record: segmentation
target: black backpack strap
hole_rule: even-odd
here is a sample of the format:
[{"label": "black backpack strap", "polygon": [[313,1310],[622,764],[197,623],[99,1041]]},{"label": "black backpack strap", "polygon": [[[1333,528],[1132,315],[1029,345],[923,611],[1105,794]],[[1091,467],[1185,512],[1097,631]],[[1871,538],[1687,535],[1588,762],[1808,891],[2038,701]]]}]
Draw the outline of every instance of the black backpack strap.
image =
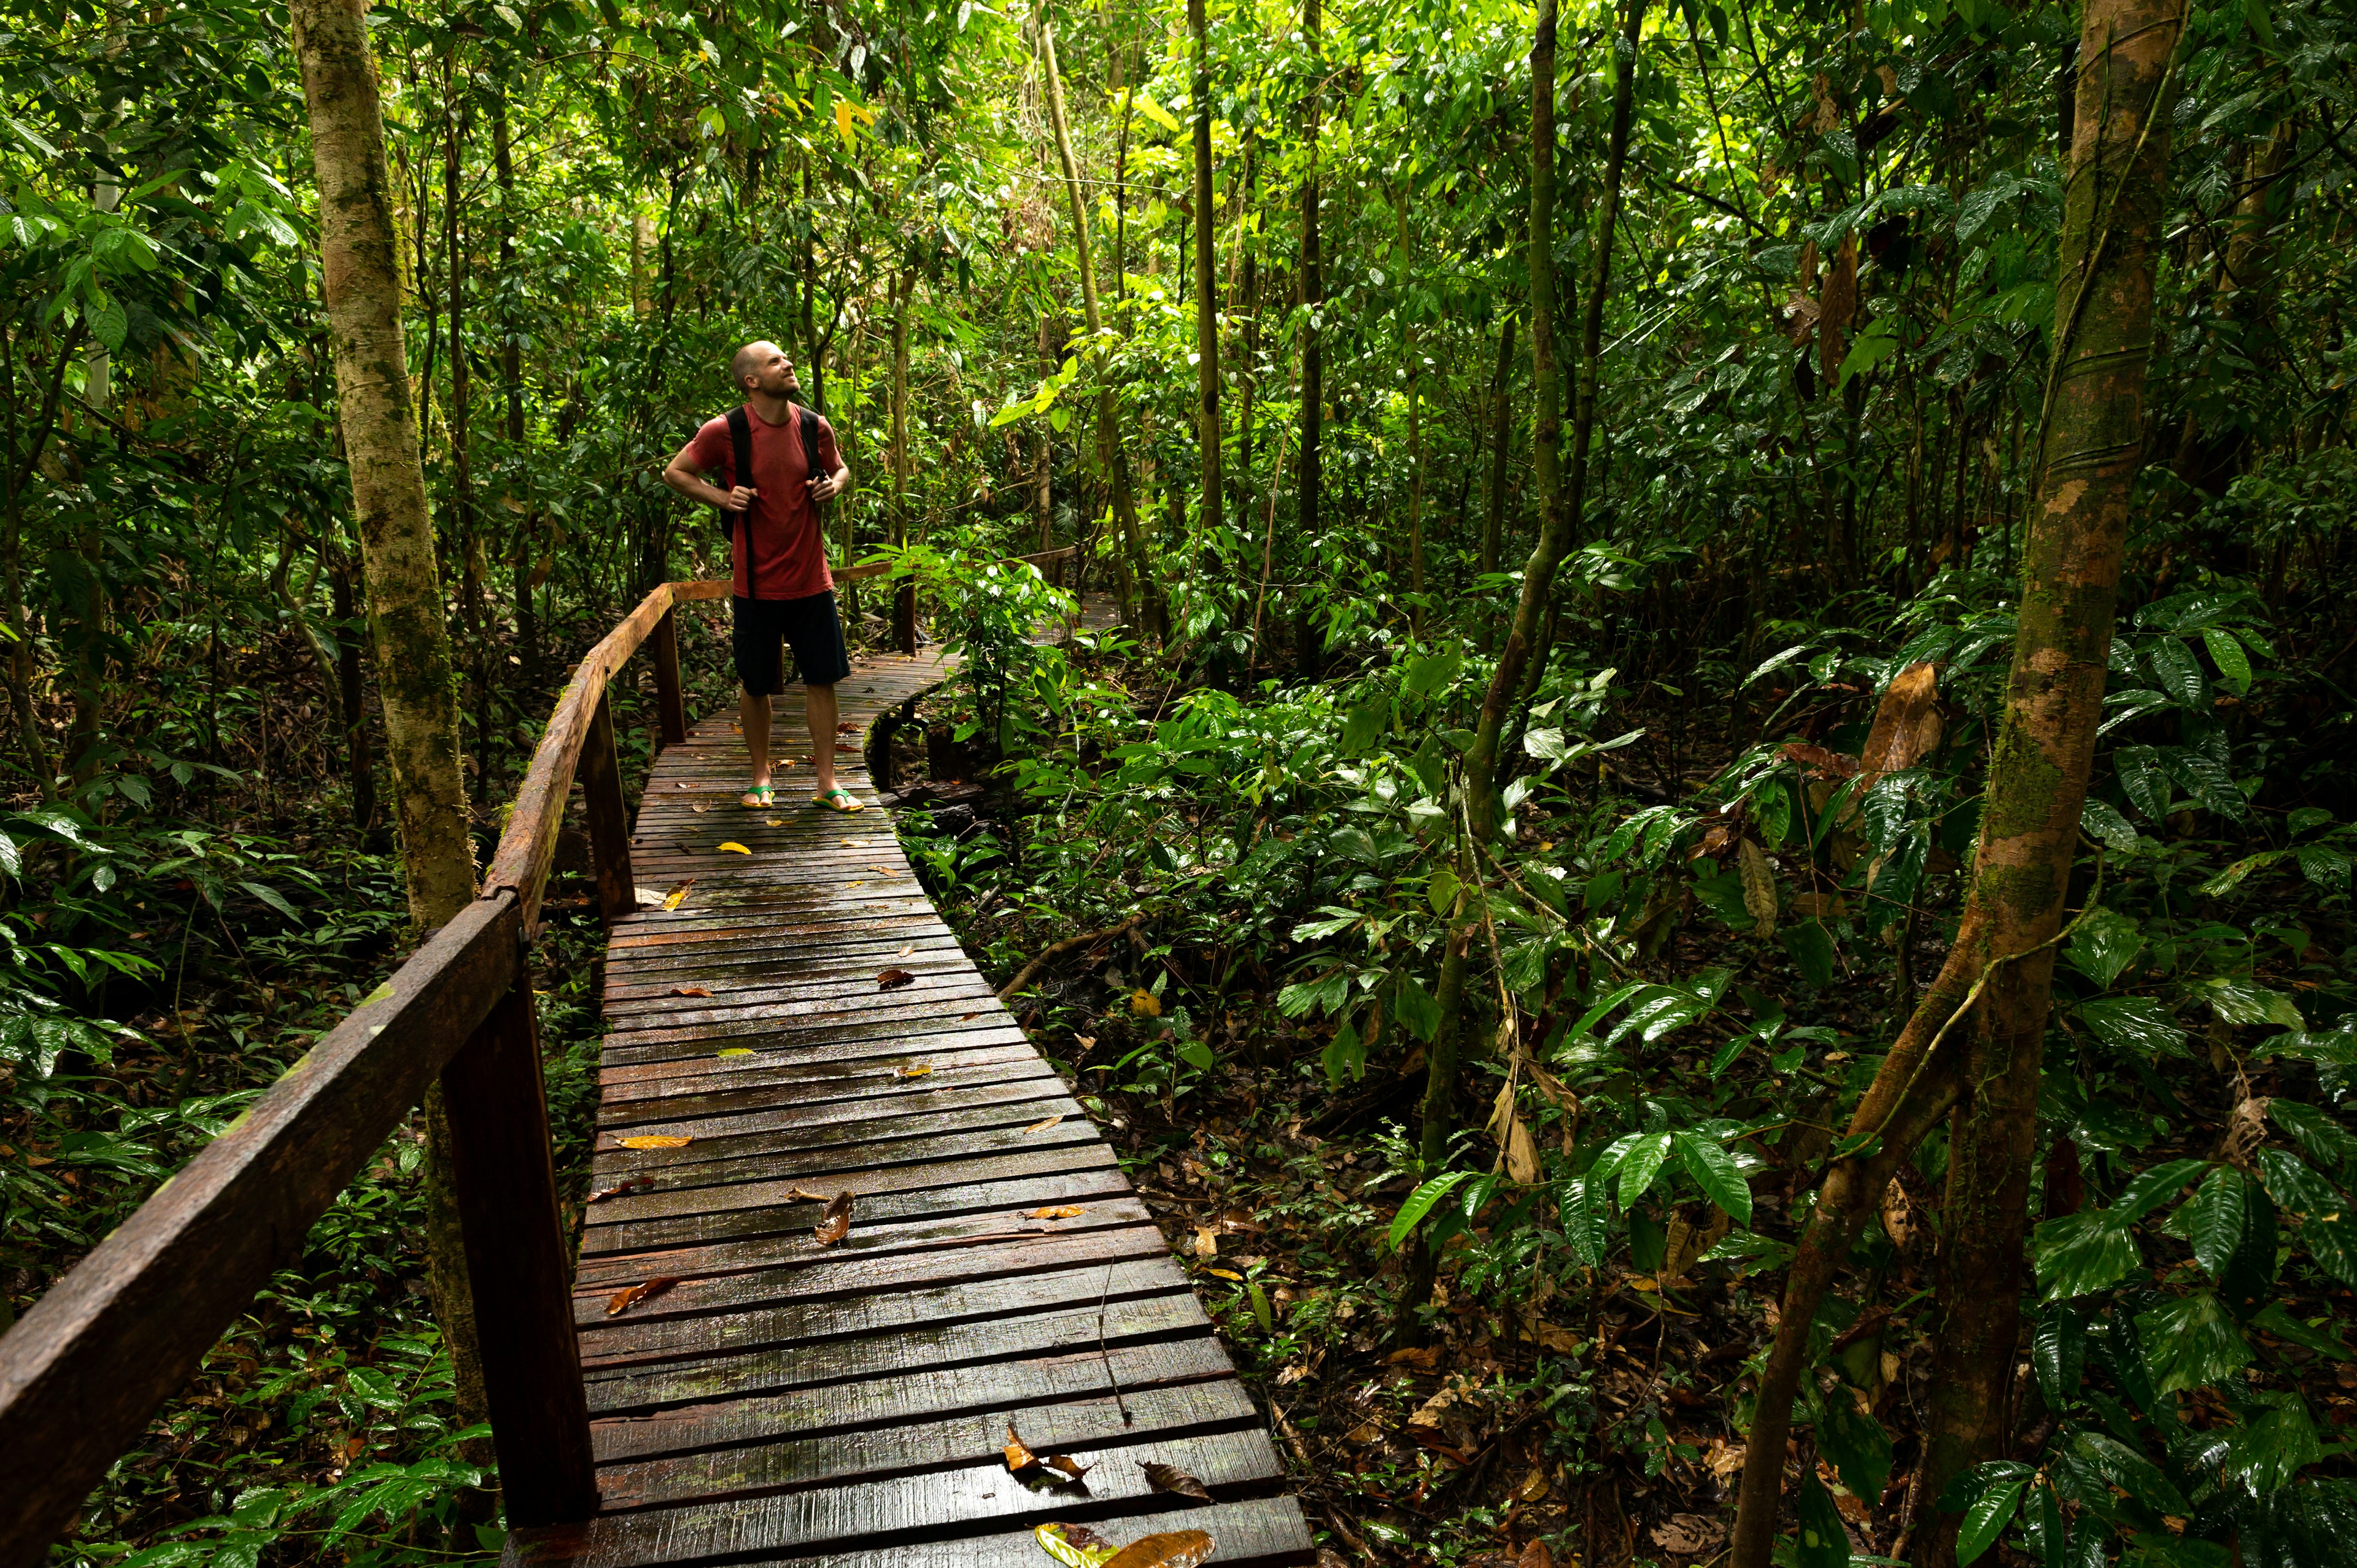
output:
[{"label": "black backpack strap", "polygon": [[[744,406],[740,404],[729,411],[726,416],[731,437],[732,467],[728,478],[731,487],[748,485],[752,469],[749,418]],[[720,524],[724,535],[733,535],[735,514],[724,510],[720,510]]]},{"label": "black backpack strap", "polygon": [[[819,417],[810,405],[800,405],[800,432],[808,478],[813,479],[823,477],[819,463]],[[823,508],[824,503],[813,500],[814,508]]]}]

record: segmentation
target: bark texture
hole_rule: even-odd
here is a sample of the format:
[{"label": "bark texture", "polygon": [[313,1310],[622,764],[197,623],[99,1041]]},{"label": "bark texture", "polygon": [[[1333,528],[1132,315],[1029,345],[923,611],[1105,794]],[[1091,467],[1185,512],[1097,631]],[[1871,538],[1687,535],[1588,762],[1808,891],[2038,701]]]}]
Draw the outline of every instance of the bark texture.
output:
[{"label": "bark texture", "polygon": [[[2079,84],[2040,476],[2025,545],[2019,627],[1970,892],[1949,959],[1900,1036],[1849,1124],[1851,1140],[1877,1140],[1830,1168],[1787,1281],[1778,1334],[1760,1386],[1729,1558],[1731,1568],[1767,1568],[1775,1539],[1792,1395],[1806,1369],[1809,1325],[1893,1169],[1951,1107],[1959,1107],[1951,1168],[1930,1428],[1913,1493],[1927,1508],[1953,1475],[2001,1447],[2018,1334],[2022,1245],[2042,1040],[2052,964],[2093,760],[2132,483],[2143,454],[2143,401],[2167,148],[2167,82],[2183,15],[2169,0],[2089,0],[2083,13]],[[1929,1513],[1917,1522],[1918,1563],[1951,1563],[1958,1516]]]},{"label": "bark texture", "polygon": [[[290,22],[308,111],[318,203],[322,274],[395,798],[395,812],[412,921],[421,929],[439,927],[462,911],[474,897],[474,870],[459,749],[456,670],[447,626],[401,322],[402,292],[377,80],[361,8],[347,0],[293,0]],[[428,1250],[437,1316],[453,1358],[460,1423],[479,1423],[485,1410],[472,1310],[455,1208],[449,1201],[447,1131],[437,1089],[427,1096]]]},{"label": "bark texture", "polygon": [[1208,33],[1205,0],[1189,0],[1188,16],[1195,53],[1191,90],[1193,164],[1193,278],[1197,317],[1197,424],[1200,466],[1199,538],[1214,538],[1222,516],[1222,427],[1220,411],[1219,317],[1214,255],[1214,198]]}]

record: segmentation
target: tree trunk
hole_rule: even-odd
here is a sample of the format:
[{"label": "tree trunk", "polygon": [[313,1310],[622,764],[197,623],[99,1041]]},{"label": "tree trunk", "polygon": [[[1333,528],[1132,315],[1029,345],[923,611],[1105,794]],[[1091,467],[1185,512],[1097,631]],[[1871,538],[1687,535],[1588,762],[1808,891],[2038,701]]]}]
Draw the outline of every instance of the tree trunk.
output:
[{"label": "tree trunk", "polygon": [[[1308,170],[1301,188],[1299,298],[1304,314],[1300,340],[1299,449],[1297,456],[1296,550],[1306,566],[1317,539],[1321,502],[1323,386],[1321,312],[1323,286],[1319,223],[1322,195],[1316,155],[1322,106],[1315,75],[1322,62],[1320,0],[1302,0],[1301,17],[1313,83],[1302,104],[1302,137],[1309,151]],[[1304,585],[1296,590],[1295,612],[1297,671],[1306,678],[1314,673]]]},{"label": "tree trunk", "polygon": [[[1496,758],[1509,708],[1520,686],[1558,567],[1576,527],[1577,512],[1562,492],[1556,450],[1559,430],[1555,332],[1554,209],[1555,188],[1555,77],[1557,13],[1555,0],[1540,0],[1531,61],[1533,102],[1530,235],[1528,257],[1535,420],[1534,452],[1541,504],[1540,537],[1526,564],[1516,612],[1485,696],[1475,736],[1463,763],[1463,789],[1473,854],[1487,854],[1497,827]],[[1437,988],[1441,1019],[1430,1052],[1421,1112],[1420,1153],[1425,1170],[1437,1173],[1445,1160],[1454,1118],[1469,951],[1480,921],[1465,918],[1462,892]],[[1617,73],[1585,337],[1587,358],[1598,349],[1631,118],[1634,51],[1644,0],[1625,0],[1621,36],[1629,48]],[[1428,1295],[1437,1258],[1426,1248],[1403,1305],[1417,1308]]]},{"label": "tree trunk", "polygon": [[336,547],[331,572],[332,606],[336,623],[336,671],[340,714],[346,733],[346,757],[353,825],[364,842],[375,825],[377,806],[373,766],[367,720],[361,652],[356,626],[357,600],[353,565],[347,553]]},{"label": "tree trunk", "polygon": [[[508,554],[512,573],[512,595],[524,691],[528,693],[538,680],[541,659],[540,632],[533,596],[533,573],[535,556],[537,511],[527,503]],[[506,404],[506,435],[511,473],[528,473],[524,446],[526,431],[521,350],[516,326],[505,310],[510,290],[501,288],[501,369]],[[514,174],[506,94],[502,89],[493,99],[495,173],[500,197],[499,267],[503,285],[514,276]]]},{"label": "tree trunk", "polygon": [[[1479,572],[1485,575],[1498,573],[1501,557],[1503,521],[1512,426],[1511,371],[1513,360],[1516,317],[1509,312],[1501,325],[1497,364],[1492,384],[1491,463],[1488,487],[1487,513],[1480,549]],[[1480,618],[1480,649],[1486,655],[1495,650],[1495,619],[1486,616]]]},{"label": "tree trunk", "polygon": [[[2018,1330],[2026,1197],[2050,972],[2093,759],[2132,483],[2142,458],[2143,397],[2167,158],[2167,83],[2182,16],[2161,0],[2088,0],[2083,16],[2077,115],[2061,249],[2055,354],[2046,397],[2050,463],[2040,461],[2026,547],[2017,646],[1990,772],[1973,886],[1949,960],[1889,1053],[1849,1124],[1852,1137],[1880,1136],[1872,1155],[1837,1161],[1829,1172],[1787,1280],[1778,1332],[1759,1391],[1731,1553],[1731,1568],[1767,1568],[1774,1541],[1792,1398],[1807,1368],[1808,1326],[1893,1169],[1973,1083],[1953,1141],[1930,1425],[1915,1482],[1918,1563],[1952,1563],[1958,1517],[1930,1510],[1946,1482],[1968,1464],[2001,1452]],[[1978,1000],[1969,1042],[1948,1043],[1963,1010]]]},{"label": "tree trunk", "polygon": [[2024,550],[2019,628],[1988,786],[1968,917],[1985,924],[1989,953],[2023,956],[1995,968],[1976,1015],[1951,1150],[1929,1420],[1915,1487],[1917,1564],[1927,1568],[1953,1565],[1960,1515],[1936,1511],[1936,1500],[1953,1476],[1985,1459],[2010,1456],[2008,1426],[2050,983],[2093,759],[2133,485],[2145,454],[2144,409],[2159,234],[2167,182],[2170,76],[2184,12],[2168,0],[2088,0],[2083,18],[2073,146],[2060,247],[2054,366],[2050,371],[2045,461]]},{"label": "tree trunk", "polygon": [[[292,0],[290,21],[308,111],[319,219],[322,273],[386,729],[395,786],[396,814],[412,923],[420,929],[440,927],[464,909],[474,896],[471,839],[460,761],[454,662],[447,628],[401,323],[402,295],[377,81],[361,9],[353,0]],[[479,1358],[457,1219],[447,1188],[447,1136],[437,1089],[428,1095],[428,1251],[437,1316],[453,1360],[459,1424],[485,1419]]]},{"label": "tree trunk", "polygon": [[1189,0],[1188,17],[1195,51],[1192,94],[1194,293],[1197,313],[1197,426],[1200,483],[1196,537],[1208,541],[1215,536],[1222,519],[1222,427],[1220,412],[1219,319],[1214,256],[1214,191],[1211,134],[1211,95],[1205,0]]}]

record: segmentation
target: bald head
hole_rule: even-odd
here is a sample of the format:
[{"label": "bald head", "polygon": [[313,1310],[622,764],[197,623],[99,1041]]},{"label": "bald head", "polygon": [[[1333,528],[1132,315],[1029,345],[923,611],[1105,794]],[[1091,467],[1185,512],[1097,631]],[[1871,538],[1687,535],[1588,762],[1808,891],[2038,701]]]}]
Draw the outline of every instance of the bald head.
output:
[{"label": "bald head", "polygon": [[731,363],[732,381],[739,392],[748,390],[758,384],[762,369],[770,360],[782,358],[781,350],[774,344],[766,340],[757,340],[745,345],[736,351]]}]

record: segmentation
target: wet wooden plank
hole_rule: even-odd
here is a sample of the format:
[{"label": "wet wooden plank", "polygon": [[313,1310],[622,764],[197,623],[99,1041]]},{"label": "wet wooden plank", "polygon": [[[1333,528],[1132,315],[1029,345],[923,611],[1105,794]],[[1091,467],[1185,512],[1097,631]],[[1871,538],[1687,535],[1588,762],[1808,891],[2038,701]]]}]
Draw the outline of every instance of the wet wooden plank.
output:
[{"label": "wet wooden plank", "polygon": [[1051,1520],[1087,1520],[1134,1513],[1156,1498],[1140,1467],[1149,1458],[1176,1466],[1203,1479],[1217,1502],[1275,1490],[1283,1474],[1265,1434],[1248,1430],[1123,1446],[1108,1444],[1074,1456],[1104,1465],[1105,1477],[1092,1477],[1084,1496],[1062,1488],[1035,1493],[1008,1475],[1000,1457],[955,1468],[836,1487],[819,1487],[755,1498],[608,1513],[582,1524],[511,1534],[508,1559],[523,1568],[629,1568],[740,1561],[764,1555],[815,1556],[834,1548],[876,1551],[972,1530],[987,1522],[1028,1526]]}]

